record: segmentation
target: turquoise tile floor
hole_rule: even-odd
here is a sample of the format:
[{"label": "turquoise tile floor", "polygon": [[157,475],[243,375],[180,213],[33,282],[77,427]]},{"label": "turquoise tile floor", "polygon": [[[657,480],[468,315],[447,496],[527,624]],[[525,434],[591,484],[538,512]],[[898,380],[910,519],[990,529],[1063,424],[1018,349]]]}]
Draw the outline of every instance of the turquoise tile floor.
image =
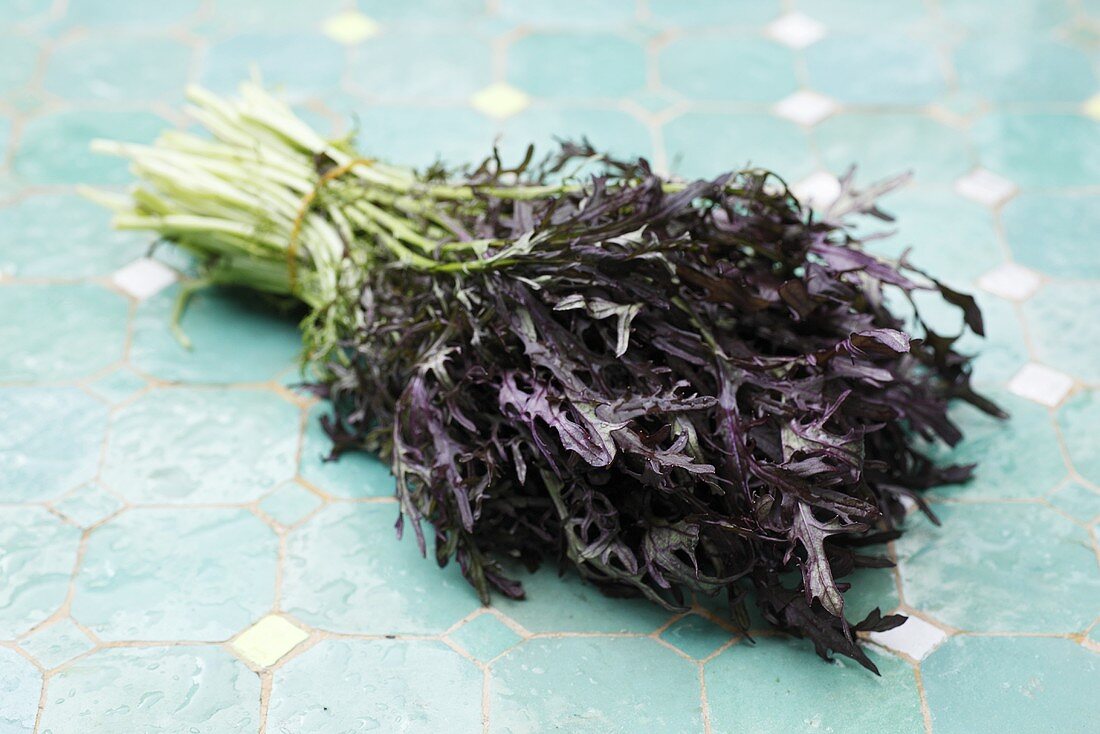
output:
[{"label": "turquoise tile floor", "polygon": [[[423,0],[5,0],[0,3],[0,734],[127,732],[683,732],[1028,733],[1100,731],[1100,20],[1100,2],[1083,0]],[[528,581],[530,601],[482,608],[454,569],[439,570],[393,539],[392,479],[379,463],[361,455],[326,464],[317,406],[295,390],[296,325],[259,304],[214,291],[198,294],[184,320],[195,349],[184,352],[167,329],[182,259],[139,236],[111,233],[106,215],[74,195],[76,184],[122,186],[129,178],[121,162],[88,153],[88,141],[99,136],[146,142],[167,126],[180,126],[181,85],[190,80],[224,91],[255,70],[282,89],[311,122],[340,133],[354,121],[367,152],[413,164],[478,158],[497,137],[506,154],[569,133],[689,177],[751,162],[781,170],[807,200],[827,204],[845,167],[858,162],[865,180],[912,168],[914,184],[884,202],[900,217],[900,234],[877,245],[888,255],[913,245],[915,261],[980,298],[991,338],[965,344],[978,353],[977,379],[1015,414],[1003,425],[960,407],[957,416],[969,436],[955,458],[981,462],[975,482],[931,494],[942,528],[914,516],[909,533],[891,547],[898,569],[865,571],[846,603],[860,612],[879,606],[913,615],[904,627],[866,641],[881,678],[846,662],[822,663],[804,643],[758,631],[750,644],[705,603],[674,617],[638,601],[611,600],[549,569]]]}]

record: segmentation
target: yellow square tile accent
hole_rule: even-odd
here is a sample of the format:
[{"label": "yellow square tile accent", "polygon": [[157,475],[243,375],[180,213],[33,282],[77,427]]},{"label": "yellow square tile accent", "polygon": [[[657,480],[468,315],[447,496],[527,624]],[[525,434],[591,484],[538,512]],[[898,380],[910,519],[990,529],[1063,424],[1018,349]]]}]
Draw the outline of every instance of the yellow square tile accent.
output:
[{"label": "yellow square tile accent", "polygon": [[1100,94],[1097,94],[1086,101],[1083,107],[1085,114],[1095,119],[1100,120]]},{"label": "yellow square tile accent", "polygon": [[529,105],[529,97],[521,91],[505,83],[494,83],[473,95],[470,100],[472,106],[485,114],[498,119],[509,117],[521,111]]},{"label": "yellow square tile accent", "polygon": [[353,45],[373,36],[379,32],[379,26],[373,19],[356,11],[345,11],[330,17],[324,22],[322,28],[325,34],[339,42],[348,45]]},{"label": "yellow square tile accent", "polygon": [[259,667],[270,667],[295,647],[308,638],[308,633],[279,615],[268,615],[240,635],[231,645],[235,652],[245,660]]}]

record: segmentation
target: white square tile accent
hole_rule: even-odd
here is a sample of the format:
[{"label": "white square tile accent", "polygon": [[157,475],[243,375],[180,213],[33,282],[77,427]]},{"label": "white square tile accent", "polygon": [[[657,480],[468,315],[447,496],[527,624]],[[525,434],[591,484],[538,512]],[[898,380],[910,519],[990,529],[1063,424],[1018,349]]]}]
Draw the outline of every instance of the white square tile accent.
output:
[{"label": "white square tile accent", "polygon": [[803,90],[792,94],[780,101],[774,108],[775,113],[783,117],[806,126],[812,126],[833,114],[839,107],[832,99],[815,92]]},{"label": "white square tile accent", "polygon": [[308,633],[279,615],[268,615],[246,630],[231,643],[233,650],[243,659],[258,667],[268,667],[272,665],[309,637]]},{"label": "white square tile accent", "polygon": [[988,206],[996,206],[1015,195],[1018,189],[1014,183],[984,168],[978,168],[956,180],[954,186],[956,193],[969,199]]},{"label": "white square tile accent", "polygon": [[839,180],[831,174],[819,171],[800,181],[791,186],[791,190],[802,204],[818,209],[825,209],[837,200],[841,192],[841,186]]},{"label": "white square tile accent", "polygon": [[1010,381],[1007,386],[1012,393],[1049,407],[1056,407],[1073,388],[1073,380],[1070,376],[1044,365],[1033,363],[1027,363]]},{"label": "white square tile accent", "polygon": [[177,273],[160,262],[147,258],[142,258],[127,265],[114,273],[111,279],[116,286],[130,295],[140,300],[146,299],[173,284],[178,278]]},{"label": "white square tile accent", "polygon": [[947,638],[947,633],[942,629],[914,616],[909,616],[906,622],[900,626],[885,632],[873,632],[868,634],[868,639],[877,644],[892,650],[906,654],[918,661],[923,659]]},{"label": "white square tile accent", "polygon": [[507,118],[525,109],[529,104],[529,98],[525,93],[505,83],[494,83],[484,88],[472,96],[470,100],[472,106],[487,115],[499,119]]},{"label": "white square tile accent", "polygon": [[378,24],[371,18],[359,12],[352,10],[339,13],[328,18],[322,25],[322,30],[327,36],[340,43],[347,45],[354,45],[375,35],[379,32]]},{"label": "white square tile accent", "polygon": [[765,30],[770,37],[794,49],[801,49],[811,45],[825,36],[827,30],[825,26],[812,18],[798,12],[791,12],[785,14],[767,26]]},{"label": "white square tile accent", "polygon": [[1085,114],[1094,119],[1100,120],[1100,94],[1096,94],[1084,103],[1083,110]]},{"label": "white square tile accent", "polygon": [[994,295],[1013,301],[1022,301],[1032,296],[1043,282],[1038,274],[1028,269],[1013,263],[1005,263],[979,277],[976,283],[980,288]]}]

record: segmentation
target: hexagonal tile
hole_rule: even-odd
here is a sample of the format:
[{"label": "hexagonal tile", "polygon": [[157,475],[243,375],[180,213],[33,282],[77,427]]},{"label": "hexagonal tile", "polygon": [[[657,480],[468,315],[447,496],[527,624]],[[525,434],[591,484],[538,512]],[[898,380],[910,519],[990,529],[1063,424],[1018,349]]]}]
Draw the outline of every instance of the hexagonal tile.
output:
[{"label": "hexagonal tile", "polygon": [[701,731],[699,679],[695,665],[653,640],[644,638],[562,638],[528,640],[493,663],[490,687],[490,732],[549,730],[624,731],[682,733]]},{"label": "hexagonal tile", "polygon": [[1028,363],[1009,382],[1008,389],[1015,394],[1048,407],[1056,407],[1069,393],[1073,387],[1073,380],[1070,376],[1041,364]]},{"label": "hexagonal tile", "polygon": [[120,367],[111,371],[99,378],[87,384],[87,388],[106,401],[113,403],[120,402],[148,385],[147,381],[127,367]]},{"label": "hexagonal tile", "polygon": [[99,522],[120,509],[123,504],[119,499],[94,484],[78,488],[53,504],[55,510],[61,513],[78,525],[86,528]]},{"label": "hexagonal tile", "polygon": [[322,499],[296,482],[292,481],[282,484],[260,502],[260,507],[263,512],[281,525],[286,526],[292,525],[321,504]]},{"label": "hexagonal tile", "polygon": [[99,276],[110,272],[141,255],[149,246],[149,237],[140,233],[110,231],[110,214],[107,210],[79,196],[68,194],[42,194],[30,196],[0,210],[0,273],[24,277],[76,277]]},{"label": "hexagonal tile", "polygon": [[91,34],[60,44],[50,54],[41,84],[48,91],[71,102],[101,102],[177,100],[181,88],[187,83],[192,51],[187,45],[168,37],[140,37]]},{"label": "hexagonal tile", "polygon": [[661,634],[661,638],[684,652],[690,656],[699,659],[706,658],[730,640],[735,635],[704,617],[694,614],[689,614],[674,623]]},{"label": "hexagonal tile", "polygon": [[992,721],[1009,722],[1013,734],[1045,734],[1052,731],[1085,733],[1093,729],[1092,723],[1100,719],[1100,698],[1094,694],[1100,687],[1100,656],[1067,639],[959,636],[952,638],[922,664],[922,676],[935,732],[945,734],[968,734],[985,729]]},{"label": "hexagonal tile", "polygon": [[488,116],[500,119],[504,119],[516,114],[526,108],[530,104],[528,96],[521,91],[505,83],[494,83],[482,89],[471,96],[470,101],[471,106]]},{"label": "hexagonal tile", "polygon": [[639,598],[612,598],[603,594],[593,586],[585,583],[571,570],[559,575],[554,564],[550,562],[531,575],[521,568],[510,569],[514,578],[522,582],[527,599],[520,601],[494,597],[493,605],[531,632],[648,633],[654,631],[668,621],[670,613],[652,602]]},{"label": "hexagonal tile", "polygon": [[[742,731],[764,734],[827,731],[875,731],[914,734],[924,731],[919,696],[912,668],[901,659],[868,649],[866,653],[878,667],[881,674],[878,678],[846,658],[838,658],[830,664],[816,658],[812,646],[804,640],[760,636],[754,644],[738,643],[708,663],[705,672],[713,731],[725,734]],[[854,701],[874,701],[874,705],[853,705]]]},{"label": "hexagonal tile", "polygon": [[112,423],[102,476],[104,484],[133,502],[201,503],[206,502],[250,502],[293,474],[298,432],[298,409],[273,393],[263,390],[239,390],[176,388],[151,391],[117,412]]},{"label": "hexagonal tile", "polygon": [[0,312],[6,315],[0,326],[0,342],[6,346],[0,353],[0,381],[46,381],[74,379],[97,371],[122,358],[128,306],[124,298],[95,284],[81,283],[60,285],[9,284],[0,290]]},{"label": "hexagonal tile", "polygon": [[969,145],[965,133],[922,115],[898,113],[847,112],[834,115],[816,126],[811,133],[818,143],[825,166],[836,173],[847,170],[853,163],[857,164],[858,181],[869,182],[912,171],[918,183],[948,182],[968,169]]},{"label": "hexagonal tile", "polygon": [[40,724],[41,731],[56,734],[83,734],[94,731],[181,731],[206,733],[256,730],[259,723],[260,683],[258,676],[224,650],[213,646],[183,645],[179,646],[138,648],[126,647],[101,650],[66,667],[50,679]]},{"label": "hexagonal tile", "polygon": [[806,131],[790,121],[771,115],[747,113],[742,114],[692,113],[679,116],[665,124],[663,130],[671,169],[677,174],[689,178],[714,176],[748,164],[782,171],[787,180],[797,180],[813,172],[815,166]]},{"label": "hexagonal tile", "polygon": [[105,640],[226,640],[270,608],[273,602],[278,543],[274,532],[250,512],[234,509],[132,509],[91,532],[82,565],[77,575],[72,603],[72,616]]},{"label": "hexagonal tile", "polygon": [[939,529],[919,517],[896,544],[904,595],[909,605],[949,625],[969,631],[1068,633],[1080,631],[1090,623],[1100,605],[1100,576],[1096,572],[1096,558],[1084,530],[1042,504],[939,504],[935,509],[943,524]]},{"label": "hexagonal tile", "polygon": [[480,730],[482,675],[476,666],[442,643],[436,641],[356,640],[323,640],[306,652],[283,665],[274,674],[267,725],[274,731],[396,731],[428,734],[445,731],[463,732]]},{"label": "hexagonal tile", "polygon": [[71,388],[0,388],[0,416],[19,416],[19,420],[0,421],[0,475],[5,479],[0,484],[0,502],[39,502],[58,497],[94,476],[106,430],[108,413],[106,406],[79,390]]},{"label": "hexagonal tile", "polygon": [[977,285],[984,290],[1002,298],[1019,302],[1029,298],[1042,286],[1042,280],[1037,274],[1030,270],[1013,263],[1005,263],[984,274],[977,281]]},{"label": "hexagonal tile", "polygon": [[781,7],[779,0],[751,0],[751,2],[729,2],[729,0],[694,0],[690,3],[679,0],[649,0],[647,4],[651,15],[660,22],[674,25],[711,27],[715,25],[756,25],[768,22],[779,14]]},{"label": "hexagonal tile", "polygon": [[189,350],[177,341],[170,328],[178,287],[171,287],[152,297],[138,308],[134,320],[130,363],[139,370],[162,379],[212,383],[255,382],[265,381],[294,365],[301,348],[301,338],[294,319],[278,315],[260,295],[210,288],[197,292],[190,299],[179,325],[192,344]]},{"label": "hexagonal tile", "polygon": [[529,94],[542,97],[601,98],[624,96],[645,87],[645,53],[641,46],[620,36],[597,32],[551,33],[541,32],[527,35],[512,44],[508,51],[508,82]]},{"label": "hexagonal tile", "polygon": [[[982,165],[997,174],[1013,181],[1022,187],[1066,187],[1100,184],[1100,146],[1094,144],[1100,132],[1100,121],[1083,116],[1069,114],[997,112],[977,120],[971,129],[971,136],[977,148]],[[1057,145],[1050,145],[1050,141],[1057,141]]]},{"label": "hexagonal tile", "polygon": [[987,33],[971,36],[955,50],[954,66],[960,89],[970,90],[998,103],[1072,103],[1085,101],[1096,90],[1096,79],[1090,67],[1090,60],[1086,52],[1069,45],[1037,38],[1018,37],[1011,43],[1005,43],[1002,36]]},{"label": "hexagonal tile", "polygon": [[396,540],[393,525],[397,515],[396,504],[330,504],[288,535],[283,584],[282,609],[315,628],[352,633],[379,634],[426,634],[442,632],[480,606],[476,594],[459,573],[456,563],[441,570],[433,559],[420,557],[411,528],[406,527],[404,540]]},{"label": "hexagonal tile", "polygon": [[1100,289],[1092,282],[1062,282],[1044,286],[1023,307],[1024,314],[1031,328],[1031,338],[1040,361],[1088,382],[1100,382],[1100,361],[1097,357],[1097,350],[1093,345],[1100,343],[1100,319],[1081,318],[1082,314],[1100,314]]},{"label": "hexagonal tile", "polygon": [[1028,191],[1017,197],[1006,206],[1002,213],[1005,237],[1017,261],[1051,276],[1071,279],[1100,278],[1100,253],[1092,243],[1092,236],[1100,226],[1100,196],[1083,194],[1034,192]]},{"label": "hexagonal tile", "polygon": [[309,637],[308,633],[282,616],[273,614],[264,617],[246,630],[231,643],[232,648],[243,659],[258,667],[270,667]]},{"label": "hexagonal tile", "polygon": [[0,647],[0,689],[4,694],[0,699],[0,723],[3,723],[5,734],[29,734],[34,731],[39,699],[42,685],[42,675],[32,663],[13,650]]},{"label": "hexagonal tile", "polygon": [[1096,439],[1096,428],[1100,423],[1100,391],[1083,391],[1065,403],[1058,412],[1058,420],[1072,464],[1084,477],[1095,484],[1100,484],[1100,443]]},{"label": "hexagonal tile", "polygon": [[[794,92],[798,86],[795,72],[794,55],[790,49],[765,39],[746,37],[731,43],[729,37],[708,35],[688,35],[671,42],[660,51],[658,65],[661,81],[664,86],[694,100],[729,100],[741,102],[775,102]],[[743,73],[745,69],[754,69],[752,74]]]},{"label": "hexagonal tile", "polygon": [[931,454],[943,463],[977,464],[973,478],[967,483],[940,487],[932,490],[936,495],[969,499],[1031,498],[1043,495],[1059,482],[1067,473],[1052,422],[1046,409],[1029,401],[997,391],[986,394],[1012,415],[1007,421],[990,417],[968,404],[956,403],[948,413],[964,435],[962,442],[952,450],[938,444]]},{"label": "hexagonal tile", "polygon": [[483,661],[491,660],[521,641],[522,638],[493,614],[486,612],[473,618],[448,635],[449,639],[456,643],[471,655]]},{"label": "hexagonal tile", "polygon": [[909,616],[907,620],[900,626],[884,632],[873,632],[868,634],[868,638],[875,643],[895,651],[903,653],[918,661],[923,659],[947,639],[947,633],[941,628],[915,616]]},{"label": "hexagonal tile", "polygon": [[331,413],[331,409],[321,403],[311,410],[307,420],[299,468],[299,472],[304,479],[333,496],[349,499],[368,497],[392,497],[395,490],[395,480],[387,465],[377,458],[365,452],[348,452],[334,460],[328,460],[332,447],[320,421],[322,416]]},{"label": "hexagonal tile", "polygon": [[934,45],[892,29],[872,34],[843,33],[832,35],[808,48],[804,54],[811,87],[843,103],[867,105],[925,105],[935,100],[946,91],[947,86]]},{"label": "hexagonal tile", "polygon": [[90,141],[100,138],[139,143],[149,143],[170,124],[163,119],[150,113],[119,109],[103,110],[64,110],[32,119],[25,124],[12,165],[15,172],[28,181],[40,184],[124,184],[131,179],[127,162],[121,158],[96,154],[90,150]]},{"label": "hexagonal tile", "polygon": [[775,114],[806,126],[813,126],[825,119],[838,110],[839,106],[831,99],[816,92],[805,90],[800,90],[781,100],[774,108]]},{"label": "hexagonal tile", "polygon": [[51,669],[71,659],[92,649],[95,645],[70,619],[64,618],[36,631],[18,644],[29,653],[46,669]]},{"label": "hexagonal tile", "polygon": [[1084,523],[1089,523],[1095,519],[1100,518],[1100,493],[1075,482],[1071,482],[1049,494],[1047,499],[1053,505]]},{"label": "hexagonal tile", "polygon": [[[407,102],[424,100],[462,102],[492,82],[490,43],[471,32],[456,33],[452,30],[437,31],[420,27],[407,29],[393,28],[358,49],[351,63],[351,78],[353,86],[372,99]],[[401,64],[393,64],[394,58],[402,58]]]},{"label": "hexagonal tile", "polygon": [[42,507],[0,507],[0,566],[3,570],[3,582],[0,586],[0,639],[12,639],[43,621],[56,611],[65,600],[76,559],[81,533],[79,529],[64,523]]},{"label": "hexagonal tile", "polygon": [[342,44],[325,35],[312,32],[309,28],[300,26],[296,29],[260,30],[251,27],[245,32],[223,36],[209,46],[202,60],[201,83],[217,92],[234,93],[240,81],[249,77],[253,70],[258,70],[265,84],[280,88],[284,94],[295,100],[325,92],[337,90],[346,65],[346,51]]}]

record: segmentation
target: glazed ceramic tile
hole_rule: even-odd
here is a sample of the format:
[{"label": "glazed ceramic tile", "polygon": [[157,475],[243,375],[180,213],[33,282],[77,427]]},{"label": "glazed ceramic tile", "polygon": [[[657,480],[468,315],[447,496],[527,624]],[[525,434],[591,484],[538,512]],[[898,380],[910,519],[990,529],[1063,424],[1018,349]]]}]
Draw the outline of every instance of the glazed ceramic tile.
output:
[{"label": "glazed ceramic tile", "polygon": [[1047,498],[1052,505],[1084,523],[1089,523],[1100,517],[1100,491],[1087,488],[1076,482],[1071,482],[1051,493]]},{"label": "glazed ceramic tile", "polygon": [[483,613],[464,623],[455,631],[447,635],[450,639],[479,660],[487,661],[496,657],[520,642],[521,637],[492,614]]},{"label": "glazed ceramic tile", "polygon": [[653,145],[649,130],[641,121],[632,115],[618,110],[583,108],[572,108],[553,111],[529,109],[507,120],[502,126],[501,148],[509,161],[521,161],[529,144],[535,144],[539,156],[547,155],[554,150],[557,138],[578,140],[586,136],[595,145],[604,146],[616,155],[652,157]]},{"label": "glazed ceramic tile", "polygon": [[298,408],[267,390],[229,391],[222,389],[161,389],[145,394],[114,414],[102,476],[104,484],[133,502],[201,503],[206,502],[248,502],[257,499],[281,481],[293,477],[297,437]]},{"label": "glazed ceramic tile", "polygon": [[17,502],[38,503],[59,497],[95,476],[107,425],[107,408],[92,397],[75,388],[0,388],[0,414],[4,419],[0,424],[0,475],[4,478],[0,486],[0,503]]},{"label": "glazed ceramic tile", "polygon": [[49,92],[77,102],[164,99],[177,102],[182,96],[182,88],[187,82],[192,49],[174,39],[162,37],[112,37],[90,36],[63,44],[54,51],[44,73],[43,86]]},{"label": "glazed ceramic tile", "polygon": [[167,125],[166,121],[150,113],[137,111],[87,109],[63,111],[31,118],[22,130],[20,146],[11,165],[16,173],[30,182],[40,184],[122,184],[130,179],[125,160],[92,152],[89,147],[92,140],[104,138],[137,143],[151,142]]},{"label": "glazed ceramic tile", "polygon": [[212,734],[219,732],[256,730],[259,723],[259,677],[224,650],[214,646],[185,645],[181,646],[104,649],[73,663],[52,677],[47,685],[46,706],[41,716],[41,730],[53,734],[96,734],[130,729],[139,731],[174,730]]},{"label": "glazed ceramic tile", "polygon": [[1092,318],[1082,319],[1080,315],[1100,313],[1100,290],[1094,282],[1051,283],[1042,288],[1024,305],[1023,312],[1032,331],[1032,339],[1038,357],[1046,364],[1053,365],[1079,379],[1094,383],[1100,382],[1100,319]]},{"label": "glazed ceramic tile", "polygon": [[30,79],[39,53],[38,45],[26,38],[4,34],[0,38],[0,99],[25,85]]},{"label": "glazed ceramic tile", "polygon": [[972,128],[972,135],[982,165],[1024,187],[1046,187],[1085,186],[1100,183],[1100,122],[1084,116],[1048,113],[993,113],[977,121]]},{"label": "glazed ceramic tile", "polygon": [[975,36],[963,43],[955,53],[954,66],[957,71],[961,88],[984,96],[998,102],[1082,102],[1095,92],[1098,82],[1090,67],[1087,55],[1083,51],[1068,45],[1052,41],[1012,38],[1008,43],[1004,37],[996,35]]},{"label": "glazed ceramic tile", "polygon": [[421,559],[410,526],[399,543],[394,536],[397,504],[387,503],[379,505],[345,504],[327,506],[289,534],[283,580],[283,609],[297,618],[317,628],[340,632],[374,634],[421,634],[440,633],[480,606],[474,590],[462,579],[454,565],[442,570],[432,560]]},{"label": "glazed ceramic tile", "polygon": [[267,724],[275,731],[399,731],[411,734],[432,734],[443,731],[480,731],[482,674],[474,665],[443,644],[435,641],[349,640],[324,640],[275,671]]},{"label": "glazed ceramic tile", "polygon": [[291,481],[278,486],[273,492],[260,501],[260,508],[267,515],[283,526],[291,526],[322,503],[322,499],[296,482]]},{"label": "glazed ceramic tile", "polygon": [[737,636],[700,615],[690,614],[673,623],[661,634],[661,638],[693,658],[702,659],[716,652],[720,647]]},{"label": "glazed ceramic tile", "polygon": [[274,599],[276,538],[274,532],[251,513],[238,509],[131,509],[91,532],[76,580],[72,604],[72,616],[104,640],[226,640],[270,608]]},{"label": "glazed ceramic tile", "polygon": [[1092,235],[1100,225],[1100,196],[1076,194],[1055,194],[1028,192],[1008,203],[1001,214],[1006,239],[1017,261],[1053,277],[1100,279],[1100,252],[1092,244]]},{"label": "glazed ceramic tile", "polygon": [[0,209],[0,274],[22,277],[71,278],[106,275],[143,254],[149,245],[149,238],[142,234],[109,231],[110,214],[97,205],[81,197],[67,194],[41,194],[27,197],[10,206]]},{"label": "glazed ceramic tile", "polygon": [[190,348],[183,346],[172,332],[170,325],[178,291],[177,286],[161,291],[139,306],[135,314],[131,350],[131,363],[139,370],[160,379],[213,383],[256,382],[268,380],[294,364],[301,349],[301,339],[292,316],[273,312],[259,296],[206,288],[191,296],[179,325],[191,344]]},{"label": "glazed ceramic tile", "polygon": [[[677,39],[663,48],[658,58],[660,79],[665,86],[689,98],[707,100],[734,100],[744,102],[775,102],[795,92],[797,85],[793,52],[779,44],[747,35],[691,34]],[[745,69],[752,69],[754,73],[746,74]]]},{"label": "glazed ceramic tile", "polygon": [[395,481],[388,467],[377,458],[363,453],[349,452],[337,458],[330,458],[332,447],[320,420],[330,412],[325,405],[319,405],[310,411],[306,424],[299,468],[301,476],[322,491],[339,498],[352,499],[366,497],[392,497],[395,490]]},{"label": "glazed ceramic tile", "polygon": [[31,734],[35,728],[38,696],[42,686],[42,675],[31,662],[11,649],[0,648],[0,689],[5,695],[0,698],[0,724],[4,725],[4,730],[13,734]]},{"label": "glazed ceramic tile", "polygon": [[1059,732],[1086,734],[1100,715],[1100,700],[1093,694],[1100,684],[1100,656],[1071,641],[1062,639],[987,637],[962,636],[951,639],[932,655],[922,667],[934,731],[940,734],[970,734],[994,722],[1003,722],[1018,734],[1038,734],[1048,732],[1055,721]]},{"label": "glazed ceramic tile", "polygon": [[6,346],[0,354],[0,381],[16,382],[69,380],[94,373],[122,358],[126,331],[125,323],[128,307],[124,298],[96,284],[77,283],[60,285],[11,284],[0,289],[0,312],[6,316],[0,327],[0,342]]},{"label": "glazed ceramic tile", "polygon": [[1,507],[0,512],[0,568],[4,568],[4,582],[0,589],[0,640],[12,639],[49,618],[62,604],[68,592],[69,580],[76,562],[81,533],[79,529],[65,523],[42,507]]},{"label": "glazed ceramic tile", "polygon": [[1100,444],[1095,439],[1094,428],[1100,418],[1100,392],[1089,390],[1078,394],[1061,406],[1058,412],[1058,423],[1061,428],[1070,460],[1076,470],[1093,483],[1100,484]]},{"label": "glazed ceramic tile", "polygon": [[939,529],[923,518],[914,519],[907,533],[896,543],[903,590],[907,604],[941,622],[968,631],[1068,633],[1084,630],[1091,622],[1100,603],[1100,580],[1095,572],[1095,555],[1085,531],[1048,507],[1030,504],[936,504],[935,510],[943,524]]},{"label": "glazed ceramic tile", "polygon": [[249,78],[254,68],[258,70],[267,85],[277,85],[296,98],[303,98],[322,90],[337,90],[344,63],[345,51],[339,43],[323,35],[298,30],[297,32],[269,32],[245,33],[213,44],[203,56],[201,82],[215,91],[233,92],[241,81]]},{"label": "glazed ceramic tile", "polygon": [[26,651],[46,669],[54,668],[67,661],[92,649],[94,644],[70,619],[65,618],[37,630],[19,642],[20,647]]},{"label": "glazed ceramic tile", "polygon": [[789,180],[797,180],[811,174],[815,168],[807,134],[795,123],[771,115],[750,113],[734,115],[691,112],[675,118],[662,126],[669,168],[676,174],[686,177],[709,177],[747,165],[768,167],[784,171]]},{"label": "glazed ceramic tile", "polygon": [[[900,659],[868,650],[867,654],[880,670],[881,676],[868,675],[862,668],[848,660],[827,663],[806,658],[809,645],[804,641],[759,637],[754,644],[740,642],[706,664],[705,672],[712,730],[716,733],[730,734],[746,731],[781,734],[792,732],[845,731],[888,731],[900,734],[917,734],[924,731],[916,682],[912,668]],[[851,706],[852,700],[861,700],[862,706]]]},{"label": "glazed ceramic tile", "polygon": [[959,485],[946,485],[933,490],[936,496],[966,499],[1034,498],[1043,495],[1059,483],[1067,473],[1052,421],[1046,408],[1026,399],[998,391],[989,396],[1012,416],[1012,420],[1001,420],[991,417],[969,405],[961,403],[951,408],[950,416],[967,438],[954,449],[937,448],[933,454],[942,461],[958,464],[978,464],[973,477],[969,482]]},{"label": "glazed ceramic tile", "polygon": [[246,630],[231,643],[233,650],[243,659],[257,667],[270,667],[307,639],[308,633],[280,615],[267,615]]},{"label": "glazed ceramic tile", "polygon": [[804,52],[811,88],[846,103],[893,105],[924,105],[935,101],[946,89],[946,83],[934,46],[905,34],[885,31],[870,35],[834,34],[814,44]]},{"label": "glazed ceramic tile", "polygon": [[508,83],[536,97],[554,97],[595,98],[620,97],[645,87],[645,65],[643,49],[635,43],[616,34],[578,33],[538,33],[521,38],[511,46],[508,53]]},{"label": "glazed ceramic tile", "polygon": [[123,507],[122,501],[94,484],[90,484],[78,488],[59,500],[53,503],[54,509],[79,526],[84,528],[92,526],[118,511]]},{"label": "glazed ceramic tile", "polygon": [[[699,677],[695,665],[653,640],[642,638],[567,638],[528,640],[494,663],[490,681],[490,732],[538,731],[555,729],[596,732],[658,731],[676,734],[700,731]],[[605,691],[613,687],[617,694],[608,697]]]},{"label": "glazed ceramic tile", "polygon": [[[371,40],[356,51],[350,68],[354,87],[369,97],[390,101],[406,101],[426,98],[460,102],[490,83],[490,49],[485,39],[466,33],[441,32],[431,33],[411,29],[407,31],[395,31]],[[407,61],[396,70],[388,65],[385,60],[407,54]]]},{"label": "glazed ceramic tile", "polygon": [[837,114],[816,126],[812,132],[827,168],[839,174],[856,164],[858,179],[864,185],[911,171],[917,183],[926,184],[951,181],[971,168],[970,157],[966,137],[962,131],[923,115],[890,113],[874,114]]},{"label": "glazed ceramic tile", "polygon": [[678,0],[648,0],[648,7],[651,14],[658,22],[684,26],[743,25],[756,25],[765,23],[779,15],[782,3],[778,0],[696,0],[690,3],[685,3]]}]

